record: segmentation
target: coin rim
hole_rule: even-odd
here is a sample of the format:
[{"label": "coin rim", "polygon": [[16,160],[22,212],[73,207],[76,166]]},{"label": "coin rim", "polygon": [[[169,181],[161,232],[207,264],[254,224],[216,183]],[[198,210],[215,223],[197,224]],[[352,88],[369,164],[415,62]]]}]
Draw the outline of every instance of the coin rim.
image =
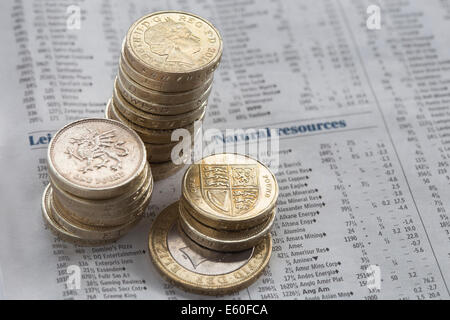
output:
[{"label": "coin rim", "polygon": [[122,114],[135,124],[148,128],[155,129],[176,129],[197,121],[205,116],[207,105],[207,100],[199,107],[185,113],[174,115],[159,115],[144,111],[136,107],[123,97],[120,91],[114,87],[113,92],[113,98],[114,104]]},{"label": "coin rim", "polygon": [[[107,205],[112,205],[108,203],[112,203],[113,206],[121,202],[129,199],[133,196],[147,184],[149,184],[148,180],[149,180],[151,176],[151,171],[150,166],[147,162],[146,169],[143,173],[139,178],[140,180],[135,189],[131,189],[124,193],[116,197],[108,199],[92,199],[82,198],[69,193],[60,187],[57,183],[50,178],[50,183],[52,186],[53,190],[57,190],[57,192],[63,194],[64,197],[69,198],[71,202],[74,202],[81,206],[88,207],[92,206],[98,210],[98,206]],[[59,195],[55,197],[60,198]],[[65,200],[61,201],[65,203]]]},{"label": "coin rim", "polygon": [[[128,30],[125,40],[126,40],[125,52],[129,60],[135,59],[142,68],[158,74],[163,74],[176,76],[179,75],[187,75],[199,73],[212,69],[212,73],[216,66],[220,63],[223,52],[223,40],[221,35],[217,28],[210,22],[206,19],[192,13],[175,10],[167,10],[165,11],[158,11],[144,16],[135,21]],[[139,23],[144,20],[160,14],[180,14],[194,17],[202,21],[211,27],[216,34],[220,45],[216,55],[214,57],[209,63],[201,67],[191,70],[182,72],[172,72],[158,69],[155,67],[144,62],[134,51],[131,45],[130,39],[131,39],[133,31]]]},{"label": "coin rim", "polygon": [[[127,234],[131,229],[141,221],[152,195],[148,194],[142,199],[142,203],[134,210],[130,214],[131,219],[122,225],[114,226],[103,226],[90,225],[80,222],[73,218],[66,212],[64,212],[64,208],[58,208],[53,199],[53,193],[51,189],[50,194],[50,204],[54,217],[58,224],[68,231],[84,240],[92,240],[96,241],[101,240],[115,240],[120,238]],[[70,226],[70,230],[68,226]]]},{"label": "coin rim", "polygon": [[[144,127],[134,123],[127,118],[118,111],[116,107],[112,98],[111,97],[108,101],[110,111],[114,117],[118,117],[119,120],[114,120],[122,123],[130,128],[138,134],[145,143],[158,144],[166,144],[172,142],[171,139],[172,134],[176,129],[153,129]],[[182,128],[188,130],[192,135],[192,131],[194,131],[194,122],[186,126],[177,129]],[[204,117],[196,121],[203,121]]]},{"label": "coin rim", "polygon": [[[151,168],[152,166],[153,177],[155,182],[167,179],[176,173],[182,170],[186,165],[186,163],[183,163],[179,165],[174,164],[171,160],[166,162],[150,163]],[[162,173],[157,170],[159,169],[160,171],[162,166],[166,170],[162,172]],[[158,166],[158,169],[154,168]],[[166,168],[164,167],[168,167],[168,169]]]},{"label": "coin rim", "polygon": [[157,163],[161,163],[171,161],[173,147],[174,148],[178,142],[175,144],[167,144],[163,145],[157,144],[145,144],[147,149],[148,159],[148,161],[154,164]]},{"label": "coin rim", "polygon": [[[86,213],[86,209],[83,210],[83,215],[78,214],[81,212],[74,209],[68,209],[60,199],[56,194],[54,190],[59,188],[51,183],[52,186],[53,202],[56,197],[56,202],[62,207],[64,207],[66,211],[66,215],[71,219],[81,224],[90,225],[94,227],[113,227],[122,225],[127,222],[122,222],[122,220],[126,220],[127,215],[112,216],[106,217],[102,215],[96,219],[89,218]],[[141,204],[139,204],[140,200],[143,203],[149,192],[151,198],[154,186],[153,178],[150,172],[150,167],[148,170],[149,174],[143,182],[136,191],[129,196],[135,196],[136,193],[139,192],[138,196],[134,199],[131,203],[134,207],[133,211],[137,211]],[[78,199],[74,201],[95,201],[97,200],[82,199],[78,200]],[[87,207],[90,205],[86,203],[81,206]],[[128,201],[130,199],[124,199],[124,201]],[[106,200],[99,200],[100,202]],[[59,191],[66,192],[61,190],[57,190]],[[95,210],[99,210],[96,207]]]},{"label": "coin rim", "polygon": [[[181,82],[174,81],[173,79],[169,79],[165,80],[161,79],[153,79],[144,74],[140,73],[134,66],[132,66],[125,52],[126,38],[123,39],[121,50],[121,54],[119,60],[119,64],[124,65],[124,71],[135,81],[145,87],[150,89],[168,93],[171,92],[176,93],[185,91],[189,91],[201,86],[206,82],[210,80],[210,78],[214,76],[213,72],[205,76],[204,78],[200,77],[194,80]],[[168,76],[163,76],[161,78],[165,78]]]},{"label": "coin rim", "polygon": [[[239,280],[223,286],[210,286],[206,285],[201,287],[194,280],[190,281],[187,279],[178,276],[165,267],[161,261],[158,253],[163,248],[165,259],[169,259],[171,266],[175,265],[184,270],[183,275],[196,279],[200,275],[205,278],[209,279],[219,276],[198,274],[186,269],[173,258],[167,246],[167,236],[170,229],[179,217],[178,213],[178,201],[163,209],[153,223],[149,233],[149,238],[148,242],[150,258],[160,274],[170,282],[182,288],[182,289],[196,293],[208,295],[223,295],[235,292],[247,287],[253,283],[259,278],[270,261],[272,250],[272,236],[269,234],[257,245],[253,251],[252,255],[246,263],[235,271],[225,274],[230,278]],[[259,266],[252,266],[250,275],[243,278],[239,276],[242,270],[255,262],[255,257],[260,254],[264,255]],[[163,240],[162,248],[155,248],[155,237],[159,233]],[[202,283],[208,284],[207,279]],[[235,273],[236,277],[231,276]]]},{"label": "coin rim", "polygon": [[[211,250],[237,252],[252,248],[270,232],[274,224],[276,213],[276,209],[273,209],[272,213],[267,220],[252,228],[259,228],[259,230],[252,230],[251,234],[248,229],[237,231],[233,231],[217,230],[201,223],[192,216],[183,205],[184,204],[180,201],[179,207],[180,217],[180,225],[185,233],[189,236],[191,240],[204,247],[211,249]],[[232,239],[226,239],[218,237],[220,231],[224,234],[231,232],[241,236],[240,238]],[[207,230],[210,229],[211,233],[208,234],[197,229],[196,224]],[[211,234],[215,232],[215,236]]]},{"label": "coin rim", "polygon": [[49,205],[49,190],[52,185],[48,184],[45,189],[42,196],[41,204],[41,208],[42,216],[44,223],[50,230],[53,234],[63,241],[70,243],[74,245],[83,246],[103,246],[115,242],[115,240],[89,240],[83,239],[73,234],[65,229],[56,222],[53,217],[53,214]]},{"label": "coin rim", "polygon": [[[126,74],[121,65],[119,65],[117,77],[123,87],[134,94],[133,95],[138,97],[142,100],[158,104],[173,105],[184,104],[190,102],[194,102],[212,87],[214,79],[213,76],[201,86],[188,91],[169,93],[171,92],[162,92],[144,87],[135,81],[127,74]],[[130,89],[131,85],[134,90]]]},{"label": "coin rim", "polygon": [[[209,98],[212,90],[212,85],[198,98],[194,100],[183,103],[170,105],[166,104],[162,104],[149,101],[141,98],[137,96],[126,88],[116,76],[114,83],[114,87],[121,93],[123,98],[131,104],[135,106],[135,108],[139,109],[145,112],[152,113],[156,115],[166,116],[167,115],[177,115],[189,112],[197,108],[201,107],[204,103],[208,103]],[[139,101],[141,105],[135,104],[126,97],[125,94],[134,99]],[[159,111],[164,110],[166,111]]]},{"label": "coin rim", "polygon": [[[106,199],[111,198],[122,193],[124,189],[131,187],[144,170],[147,160],[147,152],[143,141],[137,133],[122,122],[110,119],[100,118],[84,118],[70,123],[61,128],[53,137],[50,142],[47,152],[48,172],[61,188],[68,192],[78,196],[90,199]],[[69,128],[84,122],[88,122],[90,121],[102,122],[105,121],[118,125],[133,136],[135,137],[137,143],[141,148],[142,158],[135,172],[130,177],[119,184],[113,186],[101,188],[95,188],[77,185],[60,174],[55,167],[51,155],[53,149],[59,135]]]},{"label": "coin rim", "polygon": [[[189,166],[182,179],[182,199],[188,206],[189,211],[196,219],[213,228],[229,230],[239,230],[252,227],[264,221],[272,211],[275,208],[279,193],[279,188],[277,180],[273,172],[264,164],[260,161],[250,156],[237,153],[229,153],[223,152],[221,153],[215,153],[207,156]],[[260,212],[247,217],[243,219],[236,219],[236,217],[228,217],[224,216],[219,217],[204,210],[191,201],[186,187],[187,185],[187,177],[191,169],[195,165],[199,165],[207,158],[221,155],[234,155],[248,158],[256,162],[267,170],[271,175],[274,182],[274,194],[272,200],[265,209]]]},{"label": "coin rim", "polygon": [[[182,143],[182,139],[181,141],[176,141],[172,143],[166,144],[160,144],[144,143],[147,149],[148,161],[154,164],[160,163],[167,162],[172,160],[172,152],[174,147],[180,143]],[[200,134],[200,130],[198,130],[197,134],[194,135],[194,141],[191,141],[191,150],[194,146],[194,143]]]}]

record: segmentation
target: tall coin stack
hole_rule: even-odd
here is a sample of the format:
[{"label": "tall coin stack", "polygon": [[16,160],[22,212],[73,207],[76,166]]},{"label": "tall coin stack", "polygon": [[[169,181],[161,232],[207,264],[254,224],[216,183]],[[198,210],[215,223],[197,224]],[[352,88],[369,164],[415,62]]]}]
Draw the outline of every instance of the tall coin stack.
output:
[{"label": "tall coin stack", "polygon": [[[173,131],[181,127],[190,131],[192,144],[196,133],[194,127],[194,121],[203,121],[213,81],[213,74],[220,62],[222,54],[222,39],[216,28],[206,20],[193,14],[175,11],[154,12],[141,18],[131,26],[123,43],[119,65],[119,72],[114,84],[113,96],[108,103],[105,113],[107,118],[120,121],[136,131],[144,142],[155,180],[164,179],[181,169],[183,165],[175,165],[171,160],[172,149],[178,142],[171,141]],[[177,155],[185,159],[191,155]]]},{"label": "tall coin stack", "polygon": [[163,276],[186,290],[198,293],[212,295],[228,294],[246,288],[259,277],[270,259],[272,248],[272,240],[270,232],[275,219],[278,185],[275,177],[269,169],[258,161],[243,155],[233,154],[217,154],[205,158],[189,167],[182,181],[182,199],[166,208],[158,217],[151,228],[149,238],[149,251],[153,262]]},{"label": "tall coin stack", "polygon": [[149,203],[153,188],[153,179],[151,170],[146,160],[146,149],[141,139],[135,132],[119,122],[106,119],[84,119],[69,124],[56,133],[48,147],[48,168],[50,183],[45,190],[42,200],[42,212],[44,220],[50,230],[62,239],[76,244],[89,246],[102,245],[115,241],[126,233],[140,221]]}]

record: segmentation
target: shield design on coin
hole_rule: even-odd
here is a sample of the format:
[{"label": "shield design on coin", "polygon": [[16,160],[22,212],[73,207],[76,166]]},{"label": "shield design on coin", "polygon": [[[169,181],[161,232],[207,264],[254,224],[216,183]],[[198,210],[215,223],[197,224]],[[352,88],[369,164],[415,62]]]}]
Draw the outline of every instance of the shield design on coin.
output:
[{"label": "shield design on coin", "polygon": [[214,165],[205,165],[200,165],[201,187],[203,198],[208,205],[222,213],[231,216],[239,216],[248,212],[254,208],[258,200],[259,194],[258,169],[257,165],[224,165],[220,164]]}]

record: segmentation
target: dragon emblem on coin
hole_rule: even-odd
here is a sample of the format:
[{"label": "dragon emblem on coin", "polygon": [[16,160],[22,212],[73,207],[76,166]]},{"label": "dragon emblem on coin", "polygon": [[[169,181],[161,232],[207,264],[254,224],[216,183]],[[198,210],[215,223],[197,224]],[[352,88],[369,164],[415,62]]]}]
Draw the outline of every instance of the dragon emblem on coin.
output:
[{"label": "dragon emblem on coin", "polygon": [[177,22],[167,17],[164,21],[150,27],[145,31],[144,40],[150,47],[150,51],[157,55],[165,57],[165,62],[172,63],[176,63],[182,66],[191,66],[195,64],[195,61],[193,55],[201,51],[201,47],[200,38],[194,35],[190,29],[183,22]]},{"label": "dragon emblem on coin", "polygon": [[230,216],[240,216],[250,211],[257,203],[259,195],[258,168],[254,165],[201,165],[201,187],[204,200],[212,207],[217,210]]},{"label": "dragon emblem on coin", "polygon": [[[113,171],[116,171],[122,168],[122,161],[121,159],[129,154],[129,150],[125,147],[124,148],[125,141],[118,141],[116,138],[115,130],[110,130],[102,133],[86,128],[87,133],[78,137],[72,138],[71,137],[70,142],[74,147],[67,147],[66,154],[68,154],[69,159],[73,158],[85,164],[78,170],[84,173],[108,167]],[[110,164],[111,159],[114,163]]]}]

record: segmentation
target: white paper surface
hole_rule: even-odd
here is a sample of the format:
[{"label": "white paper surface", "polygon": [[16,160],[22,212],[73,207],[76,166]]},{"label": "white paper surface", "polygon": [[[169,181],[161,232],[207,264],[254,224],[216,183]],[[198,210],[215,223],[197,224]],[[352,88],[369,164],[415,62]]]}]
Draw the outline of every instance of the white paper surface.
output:
[{"label": "white paper surface", "polygon": [[[280,135],[280,167],[277,176],[280,187],[279,210],[274,229],[274,251],[268,270],[253,286],[227,298],[242,299],[448,299],[450,280],[450,222],[449,218],[450,146],[450,37],[450,8],[441,1],[381,1],[381,30],[369,30],[366,25],[368,1],[228,0],[184,1],[54,0],[42,1],[4,0],[0,5],[0,32],[2,41],[0,83],[1,88],[0,147],[1,188],[0,255],[4,298],[59,299],[166,299],[203,298],[175,288],[162,280],[148,258],[147,240],[150,223],[160,211],[179,197],[182,172],[156,185],[148,214],[134,230],[114,245],[101,248],[79,248],[57,240],[42,224],[40,202],[46,182],[46,147],[52,134],[66,123],[83,117],[102,117],[105,104],[111,95],[122,40],[132,21],[149,12],[168,9],[187,10],[210,19],[222,32],[225,48],[222,65],[217,72],[204,128],[277,128]],[[67,267],[79,265],[81,273],[80,290],[69,290],[67,286]],[[76,10],[71,5],[79,6],[81,17],[80,28],[72,30],[66,25],[76,26]]]}]

